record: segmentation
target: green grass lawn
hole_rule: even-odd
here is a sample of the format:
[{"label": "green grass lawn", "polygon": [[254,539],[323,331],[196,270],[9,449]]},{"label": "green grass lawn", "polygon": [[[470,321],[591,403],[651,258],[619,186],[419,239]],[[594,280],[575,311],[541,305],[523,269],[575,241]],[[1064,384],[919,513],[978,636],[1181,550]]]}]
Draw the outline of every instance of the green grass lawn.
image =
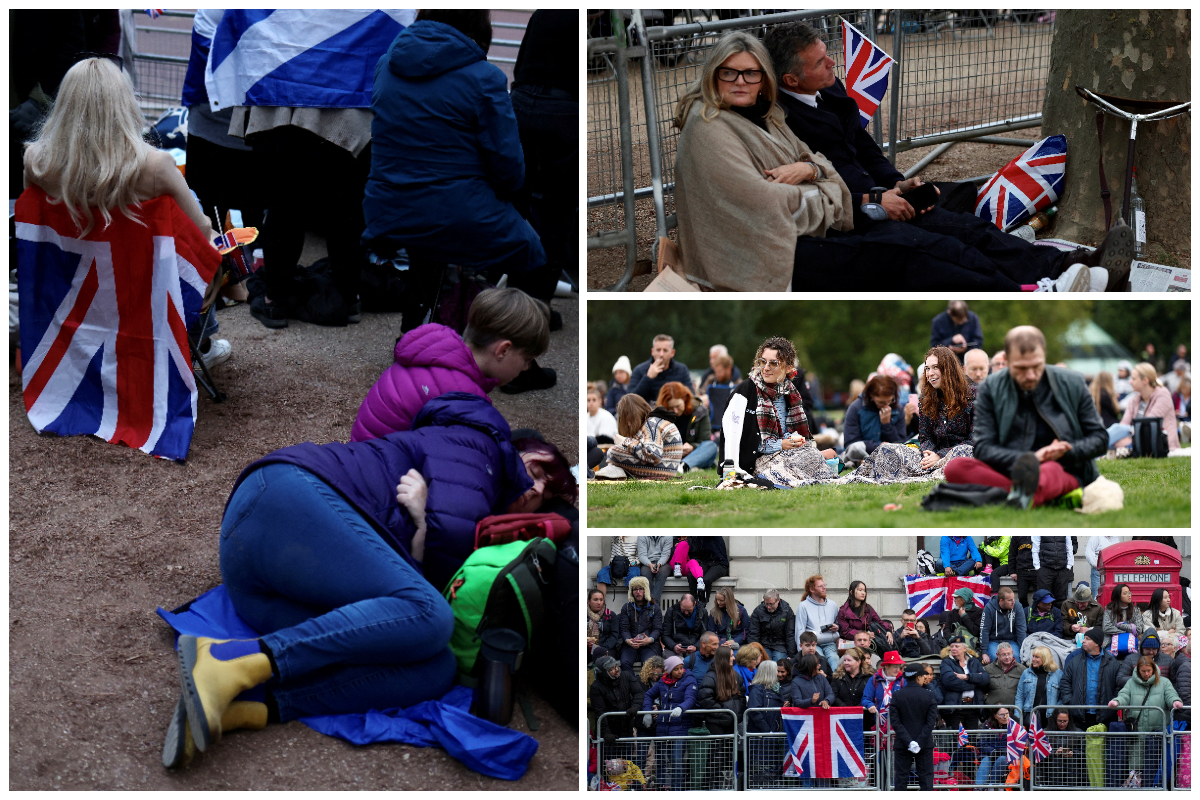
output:
[{"label": "green grass lawn", "polygon": [[[689,491],[691,485],[715,486],[719,479],[715,470],[693,471],[683,478],[661,483],[592,481],[587,484],[588,527],[787,527],[1083,527],[1190,527],[1190,458],[1153,459],[1099,460],[1100,473],[1122,485],[1126,505],[1121,511],[1087,515],[1060,508],[1041,508],[1022,511],[999,506],[939,513],[924,512],[919,503],[934,483],[917,483],[882,486],[860,485],[803,487],[792,490]],[[903,503],[901,511],[883,512],[886,503]]]}]

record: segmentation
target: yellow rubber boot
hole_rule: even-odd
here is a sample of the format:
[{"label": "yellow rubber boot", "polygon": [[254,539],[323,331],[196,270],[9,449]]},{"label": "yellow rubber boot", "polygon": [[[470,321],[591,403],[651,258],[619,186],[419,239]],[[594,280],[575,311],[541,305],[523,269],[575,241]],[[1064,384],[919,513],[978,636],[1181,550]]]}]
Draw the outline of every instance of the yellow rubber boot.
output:
[{"label": "yellow rubber boot", "polygon": [[[269,658],[260,650],[258,640],[219,640],[184,635],[180,637],[178,650],[181,674],[181,688],[186,707],[189,726],[197,748],[202,752],[221,738],[223,718],[234,700],[240,693],[264,683],[272,677]],[[238,710],[238,718],[242,718],[244,710]]]}]

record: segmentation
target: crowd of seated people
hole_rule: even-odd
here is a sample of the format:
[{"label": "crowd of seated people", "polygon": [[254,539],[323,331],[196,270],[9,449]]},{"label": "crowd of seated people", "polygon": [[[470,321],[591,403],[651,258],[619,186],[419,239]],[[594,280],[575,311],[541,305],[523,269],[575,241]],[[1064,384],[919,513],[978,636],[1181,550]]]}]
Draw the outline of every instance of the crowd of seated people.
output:
[{"label": "crowd of seated people", "polygon": [[[728,585],[698,596],[692,589],[664,611],[643,576],[631,580],[619,614],[607,608],[605,586],[590,594],[587,616],[591,686],[588,695],[593,723],[604,712],[625,711],[600,733],[610,752],[624,752],[637,761],[636,749],[622,750],[616,739],[686,736],[700,721],[681,721],[673,710],[730,709],[738,721],[723,716],[711,733],[781,733],[780,707],[862,707],[865,731],[887,730],[885,721],[900,690],[915,681],[904,673],[928,664],[933,680],[919,682],[938,707],[936,729],[971,731],[971,775],[978,784],[1004,784],[1003,744],[988,750],[988,731],[1005,732],[1009,715],[1028,726],[1036,709],[1047,732],[1124,731],[1130,718],[1144,713],[1143,730],[1190,726],[1190,604],[1182,615],[1165,589],[1156,590],[1146,608],[1132,601],[1129,585],[1117,583],[1099,605],[1087,580],[1061,589],[1062,559],[1078,550],[1076,537],[991,537],[1000,557],[985,557],[970,537],[946,537],[940,542],[943,574],[965,576],[999,573],[1015,580],[1020,552],[1037,557],[1030,587],[1003,585],[981,606],[971,589],[959,588],[951,610],[923,619],[907,608],[895,622],[883,618],[870,603],[868,585],[853,580],[843,603],[828,597],[823,575],[810,575],[795,611],[776,589],[766,589],[750,612]],[[680,547],[705,537],[614,537],[614,552],[658,553],[659,574],[674,574]],[[1068,774],[1053,773],[1076,786],[1087,785],[1087,775],[1068,761]],[[1102,562],[1103,551],[1117,537],[1093,537]],[[684,777],[659,774],[663,789]],[[1157,778],[1147,765],[1146,785]],[[1031,601],[1021,593],[1036,585]]]}]

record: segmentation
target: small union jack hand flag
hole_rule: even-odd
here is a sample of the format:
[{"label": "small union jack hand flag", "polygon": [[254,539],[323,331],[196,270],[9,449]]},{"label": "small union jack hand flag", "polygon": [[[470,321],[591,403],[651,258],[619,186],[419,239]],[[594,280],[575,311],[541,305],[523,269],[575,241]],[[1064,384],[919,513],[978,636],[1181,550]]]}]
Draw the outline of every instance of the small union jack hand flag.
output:
[{"label": "small union jack hand flag", "polygon": [[164,13],[164,9],[146,9],[145,11],[152,19],[156,19]]},{"label": "small union jack hand flag", "polygon": [[845,62],[845,85],[848,96],[854,99],[860,110],[860,121],[865,128],[878,108],[887,89],[890,70],[895,61],[851,25],[843,20],[843,43]]},{"label": "small union jack hand flag", "polygon": [[958,743],[960,747],[965,747],[968,743],[968,736],[966,731],[962,723],[960,722],[958,737]]}]

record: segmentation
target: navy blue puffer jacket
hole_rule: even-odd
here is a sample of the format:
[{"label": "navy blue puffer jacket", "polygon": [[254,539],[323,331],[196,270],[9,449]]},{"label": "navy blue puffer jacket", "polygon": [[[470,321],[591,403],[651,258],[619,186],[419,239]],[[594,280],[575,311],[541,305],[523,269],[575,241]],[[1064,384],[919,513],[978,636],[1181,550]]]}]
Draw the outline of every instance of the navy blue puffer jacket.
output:
[{"label": "navy blue puffer jacket", "polygon": [[539,237],[508,200],[524,183],[524,160],[515,117],[502,71],[486,61],[486,54],[466,35],[443,23],[421,19],[402,32],[377,64],[374,79],[371,167],[364,200],[367,239],[386,237],[394,244],[442,261],[479,268],[497,267],[519,274],[547,262]]},{"label": "navy blue puffer jacket", "polygon": [[440,591],[473,550],[476,522],[486,516],[501,512],[532,485],[520,456],[510,443],[510,426],[487,400],[467,393],[454,392],[430,400],[417,415],[413,429],[362,442],[318,444],[309,442],[280,449],[249,465],[238,478],[233,490],[254,470],[269,463],[289,463],[308,470],[327,483],[355,507],[389,545],[420,570],[408,551],[415,528],[410,515],[395,500],[398,481],[410,469],[419,470],[428,485],[427,532],[423,569],[425,577]]},{"label": "navy blue puffer jacket", "polygon": [[[671,686],[661,679],[653,684],[645,694],[642,707],[644,711],[650,711],[656,703],[661,711],[670,711],[678,707],[684,712],[692,710],[695,705],[698,688],[698,681],[692,673],[685,671],[684,675]],[[689,728],[699,726],[699,715],[683,715],[674,719],[664,714],[653,715],[655,736],[686,736]]]}]

